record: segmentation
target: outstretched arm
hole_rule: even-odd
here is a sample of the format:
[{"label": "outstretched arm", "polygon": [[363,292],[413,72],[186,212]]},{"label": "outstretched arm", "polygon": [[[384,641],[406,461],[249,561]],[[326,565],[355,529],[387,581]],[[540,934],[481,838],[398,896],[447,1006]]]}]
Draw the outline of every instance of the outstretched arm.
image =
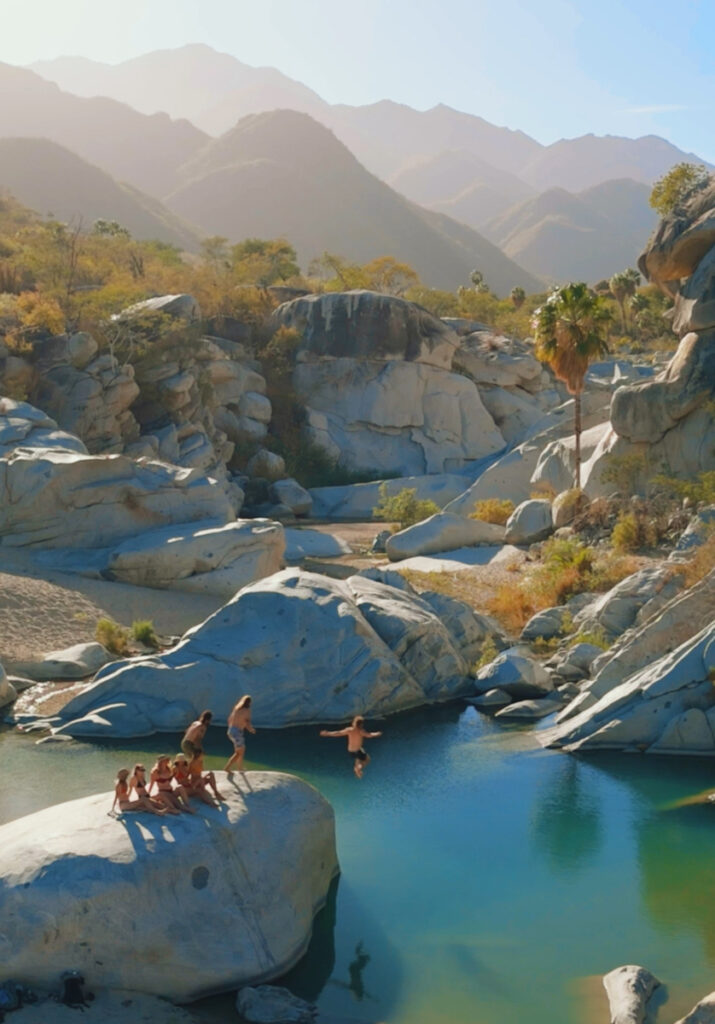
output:
[{"label": "outstretched arm", "polygon": [[382,736],[381,730],[376,732],[363,732],[362,734],[364,738],[377,738]]},{"label": "outstretched arm", "polygon": [[341,730],[336,731],[320,730],[320,737],[340,737],[348,735],[349,729],[346,728]]}]

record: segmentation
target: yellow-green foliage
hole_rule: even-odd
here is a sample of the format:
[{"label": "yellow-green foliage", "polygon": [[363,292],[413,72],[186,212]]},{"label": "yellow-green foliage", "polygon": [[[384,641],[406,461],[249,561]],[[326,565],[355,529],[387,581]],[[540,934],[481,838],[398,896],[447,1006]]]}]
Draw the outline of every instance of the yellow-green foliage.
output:
[{"label": "yellow-green foliage", "polygon": [[513,502],[508,499],[499,499],[494,498],[480,500],[475,503],[474,512],[469,516],[472,519],[499,525],[503,525],[507,522],[515,507]]},{"label": "yellow-green foliage", "polygon": [[152,620],[136,620],[132,623],[131,632],[133,639],[155,649],[159,647],[159,640]]},{"label": "yellow-green foliage", "polygon": [[379,489],[379,503],[373,510],[373,518],[396,524],[399,530],[415,524],[439,512],[439,507],[432,500],[416,499],[416,488],[403,488],[396,494],[392,496],[388,495],[387,487],[384,482]]},{"label": "yellow-green foliage", "polygon": [[665,216],[674,211],[685,200],[708,181],[709,177],[708,169],[703,165],[698,165],[686,162],[682,162],[672,167],[669,172],[655,182],[651,192],[649,200],[650,204],[661,216]]},{"label": "yellow-green foliage", "polygon": [[568,644],[570,647],[580,643],[587,643],[599,647],[603,650],[607,650],[611,645],[605,632],[602,627],[595,627],[594,629],[577,633],[570,637]]},{"label": "yellow-green foliage", "polygon": [[640,453],[635,453],[619,456],[609,455],[605,466],[601,472],[601,483],[612,483],[621,494],[632,494],[634,481],[646,470],[646,460],[644,455]]},{"label": "yellow-green foliage", "polygon": [[480,655],[473,668],[473,673],[476,675],[480,669],[491,663],[496,658],[499,653],[495,642],[492,635],[488,634],[482,643],[480,649]]},{"label": "yellow-green foliage", "polygon": [[129,635],[128,631],[113,621],[107,618],[101,618],[97,623],[95,634],[95,639],[111,653],[119,656],[123,656],[129,653]]},{"label": "yellow-green foliage", "polygon": [[681,498],[687,498],[696,503],[702,502],[709,504],[715,504],[715,471],[706,471],[691,480],[682,480],[664,475],[656,476],[653,482]]},{"label": "yellow-green foliage", "polygon": [[658,530],[656,524],[648,519],[646,514],[642,512],[622,512],[615,524],[611,536],[611,542],[615,550],[622,553],[634,552],[640,549],[655,546],[658,542]]},{"label": "yellow-green foliage", "polygon": [[510,632],[519,632],[532,615],[546,608],[563,604],[577,593],[606,591],[636,570],[634,559],[604,555],[572,538],[566,539],[552,538],[543,545],[541,561],[516,583],[499,587],[489,602],[489,611],[503,623]]}]

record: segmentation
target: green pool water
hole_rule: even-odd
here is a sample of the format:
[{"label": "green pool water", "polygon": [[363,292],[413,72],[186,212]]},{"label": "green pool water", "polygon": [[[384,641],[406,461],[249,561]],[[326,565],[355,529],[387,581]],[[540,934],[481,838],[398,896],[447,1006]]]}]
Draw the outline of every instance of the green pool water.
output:
[{"label": "green pool water", "polygon": [[[361,783],[354,779],[342,740],[320,739],[315,728],[261,733],[249,739],[250,767],[293,771],[318,787],[335,807],[342,874],[324,911],[319,915],[310,952],[286,979],[295,992],[316,999],[325,1013],[341,1020],[417,1024],[593,1024],[607,1019],[600,975],[623,963],[643,963],[667,983],[658,1020],[671,1023],[715,986],[715,806],[674,804],[715,784],[715,761],[606,754],[584,760],[538,749],[529,732],[502,727],[459,704],[387,720],[383,738],[372,742],[373,761]],[[3,780],[0,790],[0,823],[63,800],[111,788],[116,767],[177,749],[178,737],[155,737],[135,742],[36,746],[32,737],[0,732]],[[229,752],[223,730],[214,730],[207,739],[208,766],[220,767]],[[217,997],[200,1008],[214,1020],[235,1021],[232,999]]]}]

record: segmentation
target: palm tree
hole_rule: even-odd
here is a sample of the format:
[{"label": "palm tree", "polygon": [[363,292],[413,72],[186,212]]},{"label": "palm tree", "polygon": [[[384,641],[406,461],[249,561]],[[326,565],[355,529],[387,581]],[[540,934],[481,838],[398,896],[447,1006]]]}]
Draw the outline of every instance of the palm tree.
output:
[{"label": "palm tree", "polygon": [[543,306],[535,311],[532,324],[535,334],[535,351],[538,358],[550,365],[558,379],[563,381],[574,398],[575,468],[575,487],[581,489],[581,396],[589,363],[608,352],[604,329],[610,315],[602,298],[591,291],[585,283],[570,283],[554,291]]},{"label": "palm tree", "polygon": [[627,331],[626,301],[635,295],[640,279],[640,275],[638,271],[632,268],[627,269],[612,276],[609,283],[611,293],[619,305],[621,313],[622,328],[624,333]]},{"label": "palm tree", "polygon": [[521,286],[516,286],[511,289],[510,296],[513,306],[517,310],[522,306],[525,300],[526,296],[525,290]]}]

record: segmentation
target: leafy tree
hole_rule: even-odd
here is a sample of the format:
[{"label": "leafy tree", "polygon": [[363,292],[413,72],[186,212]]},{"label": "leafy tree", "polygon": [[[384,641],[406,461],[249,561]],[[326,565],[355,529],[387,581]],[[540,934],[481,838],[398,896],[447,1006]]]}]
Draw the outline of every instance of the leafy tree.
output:
[{"label": "leafy tree", "polygon": [[371,288],[376,291],[395,296],[403,296],[408,289],[419,285],[420,281],[418,274],[410,265],[399,261],[389,256],[384,256],[375,259],[364,265],[363,270],[369,279]]},{"label": "leafy tree", "polygon": [[656,210],[661,216],[665,216],[673,212],[696,191],[704,186],[709,180],[709,173],[706,166],[683,162],[676,165],[654,184],[649,200],[650,206]]},{"label": "leafy tree", "polygon": [[130,238],[131,234],[126,228],[119,224],[116,220],[108,221],[104,219],[98,219],[94,222],[92,233],[100,236],[121,237]]},{"label": "leafy tree", "polygon": [[520,309],[526,298],[526,292],[521,286],[516,286],[511,289],[510,298],[515,309]]},{"label": "leafy tree", "polygon": [[231,263],[241,282],[254,284],[261,288],[266,289],[277,281],[285,281],[300,274],[300,269],[297,263],[297,255],[295,249],[285,239],[269,240],[249,238],[231,248]]},{"label": "leafy tree", "polygon": [[470,280],[475,290],[479,290],[481,284],[482,285],[484,280],[484,276],[482,272],[477,269],[473,269],[470,275]]},{"label": "leafy tree", "polygon": [[589,363],[608,352],[605,336],[606,324],[610,316],[602,298],[591,292],[586,283],[569,283],[554,291],[543,305],[535,311],[532,323],[535,335],[535,350],[537,357],[551,366],[557,378],[563,381],[574,398],[575,468],[575,488],[581,489],[581,396]]}]

